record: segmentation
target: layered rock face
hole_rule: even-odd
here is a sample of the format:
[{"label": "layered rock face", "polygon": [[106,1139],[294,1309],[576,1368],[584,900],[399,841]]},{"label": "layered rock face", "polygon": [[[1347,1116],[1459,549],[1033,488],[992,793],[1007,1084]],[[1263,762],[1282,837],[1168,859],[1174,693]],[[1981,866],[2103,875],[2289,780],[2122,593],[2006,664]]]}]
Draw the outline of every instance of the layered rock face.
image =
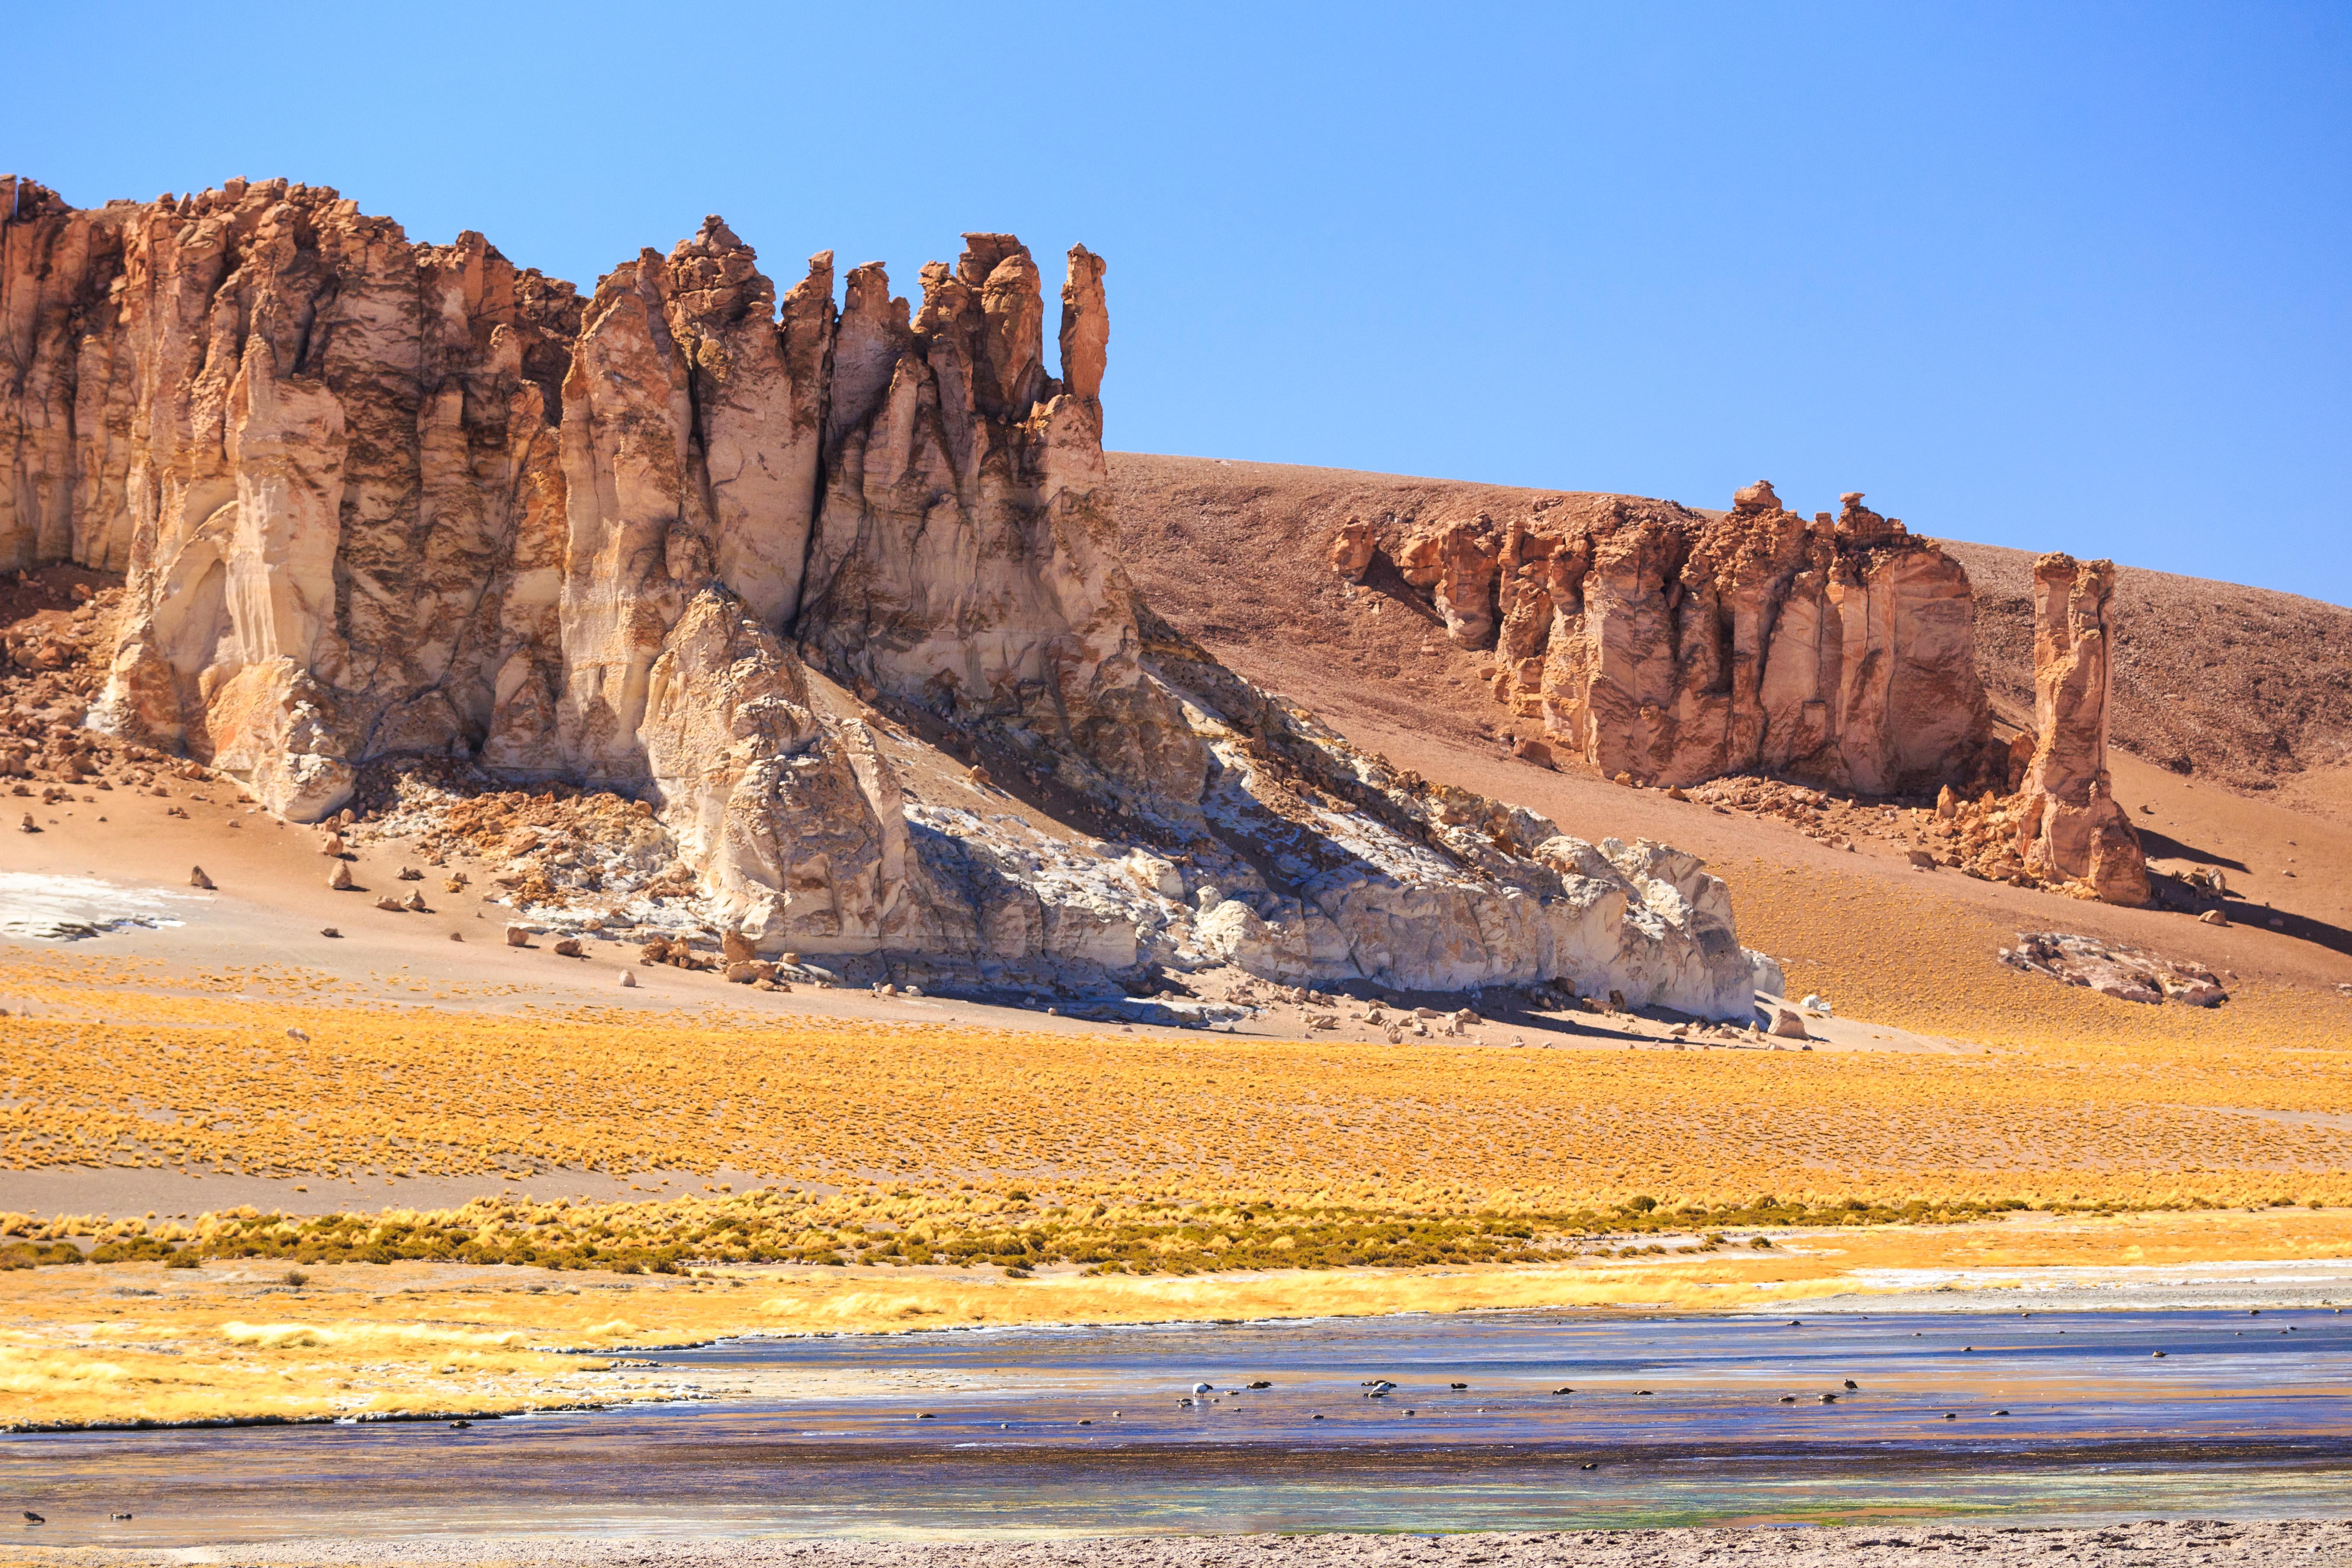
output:
[{"label": "layered rock face", "polygon": [[[12,179],[0,205],[0,563],[73,563],[127,574],[95,726],[234,773],[276,812],[309,821],[342,807],[367,770],[424,765],[480,782],[562,781],[650,803],[684,869],[601,893],[651,908],[693,880],[698,909],[765,952],[933,953],[975,969],[1043,963],[1111,977],[1229,961],[1279,978],[1445,987],[1559,978],[1717,1017],[1747,1015],[1749,974],[1719,883],[1675,850],[1568,840],[1540,820],[1397,774],[1225,671],[1149,616],[1119,567],[1100,437],[1108,331],[1100,258],[1073,248],[1062,289],[1058,380],[1046,369],[1040,269],[1013,237],[973,233],[957,264],[925,267],[919,310],[894,296],[878,264],[850,269],[837,310],[830,254],[781,296],[723,222],[614,268],[590,297],[508,262],[478,235],[424,247],[329,190],[275,181],[86,212]],[[915,782],[944,752],[985,766],[1027,809],[1085,821],[1098,847],[1082,852]],[[1582,584],[1539,530],[1512,547],[1548,595]],[[1460,543],[1431,559],[1473,623],[1478,550]],[[1613,668],[1624,637],[1595,632],[1591,658]]]},{"label": "layered rock face", "polygon": [[2102,901],[2137,907],[2147,903],[2151,895],[2144,853],[2124,809],[2114,800],[2106,760],[2113,643],[2108,610],[2115,574],[2112,562],[2080,563],[2061,552],[2040,556],[2034,571],[2036,727],[2038,737],[2014,811],[2017,851],[2029,868],[2044,878],[2087,884]]},{"label": "layered rock face", "polygon": [[[1739,491],[1729,513],[1709,516],[1673,503],[1610,496],[1542,497],[1524,515],[1423,518],[1389,526],[1380,543],[1407,583],[1427,589],[1457,645],[1495,649],[1494,694],[1550,743],[1605,773],[1646,784],[1688,784],[1721,775],[1763,772],[1872,795],[1912,794],[1973,780],[1988,763],[1989,705],[1974,664],[1969,578],[1955,560],[1848,495],[1839,516],[1798,517],[1762,481]],[[1334,546],[1334,570],[1360,579],[1370,563],[1371,525],[1354,519]]]}]

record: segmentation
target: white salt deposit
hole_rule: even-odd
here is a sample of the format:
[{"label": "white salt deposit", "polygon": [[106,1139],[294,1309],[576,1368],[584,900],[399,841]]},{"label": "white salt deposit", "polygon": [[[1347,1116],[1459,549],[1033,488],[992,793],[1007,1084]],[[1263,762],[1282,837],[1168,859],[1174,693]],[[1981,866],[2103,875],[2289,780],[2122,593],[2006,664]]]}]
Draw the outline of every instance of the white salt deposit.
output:
[{"label": "white salt deposit", "polygon": [[208,901],[194,895],[123,886],[91,878],[0,871],[0,937],[25,940],[71,941],[131,929],[155,929],[184,924],[184,905]]}]

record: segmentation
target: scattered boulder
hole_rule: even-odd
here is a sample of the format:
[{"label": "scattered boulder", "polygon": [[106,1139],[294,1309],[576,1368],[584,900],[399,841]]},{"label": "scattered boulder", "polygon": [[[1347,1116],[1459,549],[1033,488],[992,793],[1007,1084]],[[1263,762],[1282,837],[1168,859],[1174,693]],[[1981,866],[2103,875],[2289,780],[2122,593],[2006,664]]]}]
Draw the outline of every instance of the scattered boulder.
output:
[{"label": "scattered boulder", "polygon": [[2022,973],[2039,974],[2119,1000],[2153,1005],[2167,1002],[2208,1008],[2219,1006],[2229,998],[2217,975],[2200,964],[2160,959],[2141,949],[2069,933],[2020,931],[2016,947],[1999,950],[2000,962]]},{"label": "scattered boulder", "polygon": [[583,943],[577,938],[563,938],[554,943],[552,951],[556,955],[575,958],[583,956]]},{"label": "scattered boulder", "polygon": [[638,984],[633,973],[625,969],[618,972],[616,984],[623,988],[635,988]]},{"label": "scattered boulder", "polygon": [[509,947],[523,948],[530,946],[531,931],[526,927],[516,925],[510,925],[505,928],[505,941]]},{"label": "scattered boulder", "polygon": [[356,885],[352,878],[348,862],[339,862],[330,879],[328,885],[332,890],[353,890]]},{"label": "scattered boulder", "polygon": [[406,912],[406,908],[403,900],[397,897],[389,894],[379,897],[375,903],[375,908],[389,912]]},{"label": "scattered boulder", "polygon": [[19,826],[19,831],[29,834],[41,832],[31,813],[25,813],[22,817]]},{"label": "scattered boulder", "polygon": [[212,890],[216,887],[214,880],[206,874],[201,866],[196,866],[192,870],[190,878],[190,886],[198,889]]},{"label": "scattered boulder", "polygon": [[403,881],[418,881],[423,879],[423,873],[413,868],[403,866],[397,873],[397,879]]},{"label": "scattered boulder", "polygon": [[1808,1041],[1811,1038],[1807,1030],[1802,1016],[1796,1011],[1784,1007],[1776,1007],[1774,1020],[1769,1032],[1773,1037]]},{"label": "scattered boulder", "polygon": [[728,982],[746,984],[757,982],[772,980],[776,971],[775,964],[751,960],[738,960],[728,963],[724,970],[724,977]]},{"label": "scattered boulder", "polygon": [[402,902],[402,907],[406,910],[413,912],[431,912],[420,890],[413,890]]},{"label": "scattered boulder", "polygon": [[338,928],[331,926],[322,928],[320,934],[323,937],[331,939],[340,939],[341,934]]},{"label": "scattered boulder", "polygon": [[2230,923],[2224,912],[2219,909],[2210,909],[2201,913],[2198,918],[2201,923],[2215,926],[2226,926]]},{"label": "scattered boulder", "polygon": [[1368,573],[1377,552],[1376,530],[1371,525],[1358,518],[1350,518],[1340,529],[1332,544],[1329,560],[1331,571],[1350,582],[1362,582]]},{"label": "scattered boulder", "polygon": [[721,948],[724,960],[730,966],[753,961],[757,956],[755,945],[738,930],[729,929],[721,932]]}]

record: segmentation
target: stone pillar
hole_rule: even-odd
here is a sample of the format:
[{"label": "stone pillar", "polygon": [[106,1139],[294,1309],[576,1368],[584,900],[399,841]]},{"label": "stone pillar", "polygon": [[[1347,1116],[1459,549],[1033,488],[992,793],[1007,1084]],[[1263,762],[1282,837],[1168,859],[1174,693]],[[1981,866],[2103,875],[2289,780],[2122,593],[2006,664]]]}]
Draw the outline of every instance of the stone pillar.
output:
[{"label": "stone pillar", "polygon": [[2116,568],[2110,561],[2079,563],[2061,552],[2041,556],[2034,572],[2037,744],[2022,782],[2024,806],[2018,830],[2018,854],[2039,876],[2074,879],[2092,889],[2102,901],[2137,907],[2150,901],[2143,851],[2126,816],[2113,797],[2106,759],[2112,652],[2108,609]]}]

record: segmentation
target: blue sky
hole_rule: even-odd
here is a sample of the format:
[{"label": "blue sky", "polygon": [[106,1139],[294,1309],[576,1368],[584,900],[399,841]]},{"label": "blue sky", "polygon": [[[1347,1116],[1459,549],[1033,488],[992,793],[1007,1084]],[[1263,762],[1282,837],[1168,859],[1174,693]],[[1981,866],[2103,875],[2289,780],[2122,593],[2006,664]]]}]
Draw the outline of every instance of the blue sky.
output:
[{"label": "blue sky", "polygon": [[968,227],[1014,230],[1046,259],[1080,239],[1110,259],[1112,446],[1663,496],[1714,506],[1759,475],[1807,511],[1853,488],[1918,530],[2352,599],[2352,5],[2132,4],[822,7],[16,5],[0,160],[86,204],[279,174],[335,187],[427,240],[478,227],[511,258],[580,282],[721,212],[786,282],[814,249],[887,262],[902,291]]}]

